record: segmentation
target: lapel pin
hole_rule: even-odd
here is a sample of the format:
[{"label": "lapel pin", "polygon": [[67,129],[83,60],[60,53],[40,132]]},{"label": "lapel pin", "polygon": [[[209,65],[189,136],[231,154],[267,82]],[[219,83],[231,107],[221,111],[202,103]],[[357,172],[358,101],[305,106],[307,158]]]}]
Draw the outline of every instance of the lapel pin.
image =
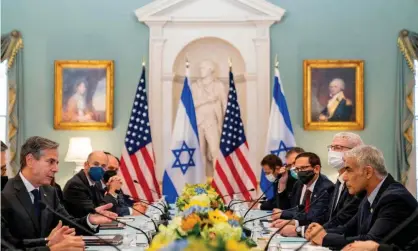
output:
[{"label": "lapel pin", "polygon": [[370,212],[373,213],[373,208],[372,209],[371,207]]},{"label": "lapel pin", "polygon": [[44,192],[44,197],[48,197],[47,196]]}]

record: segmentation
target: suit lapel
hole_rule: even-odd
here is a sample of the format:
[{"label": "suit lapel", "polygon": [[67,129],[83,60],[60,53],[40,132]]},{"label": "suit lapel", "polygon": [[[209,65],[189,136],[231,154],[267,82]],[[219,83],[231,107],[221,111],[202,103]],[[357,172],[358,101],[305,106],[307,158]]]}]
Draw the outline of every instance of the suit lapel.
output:
[{"label": "suit lapel", "polygon": [[[48,211],[48,209],[43,209],[41,213],[41,231],[42,235],[40,236],[47,236],[49,233],[50,229],[49,227],[53,218],[54,217],[49,217],[51,213],[51,212]],[[50,206],[52,206],[51,198],[52,196],[51,194],[47,194],[44,188],[42,187],[40,187],[40,191],[41,201]]]},{"label": "suit lapel", "polygon": [[18,174],[15,179],[14,187],[15,187],[17,193],[16,194],[17,198],[20,202],[32,221],[33,224],[36,232],[39,233],[40,229],[39,222],[35,213],[35,209],[31,200],[29,193],[26,188],[22,180]]}]

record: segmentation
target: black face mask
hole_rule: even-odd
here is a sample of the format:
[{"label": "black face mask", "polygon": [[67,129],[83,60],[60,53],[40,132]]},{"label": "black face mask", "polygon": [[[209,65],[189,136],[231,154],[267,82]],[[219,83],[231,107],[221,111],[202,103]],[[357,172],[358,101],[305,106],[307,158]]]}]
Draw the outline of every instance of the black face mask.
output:
[{"label": "black face mask", "polygon": [[299,171],[298,173],[298,177],[301,182],[306,185],[307,184],[314,178],[315,174],[316,173],[312,170],[307,170],[309,171]]}]

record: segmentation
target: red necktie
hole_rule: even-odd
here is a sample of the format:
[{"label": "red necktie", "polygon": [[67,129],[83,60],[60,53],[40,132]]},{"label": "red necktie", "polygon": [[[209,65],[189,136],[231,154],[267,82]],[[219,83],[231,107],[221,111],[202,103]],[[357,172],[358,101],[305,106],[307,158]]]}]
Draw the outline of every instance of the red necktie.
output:
[{"label": "red necktie", "polygon": [[307,189],[305,193],[305,213],[308,213],[310,208],[311,200],[311,191]]}]

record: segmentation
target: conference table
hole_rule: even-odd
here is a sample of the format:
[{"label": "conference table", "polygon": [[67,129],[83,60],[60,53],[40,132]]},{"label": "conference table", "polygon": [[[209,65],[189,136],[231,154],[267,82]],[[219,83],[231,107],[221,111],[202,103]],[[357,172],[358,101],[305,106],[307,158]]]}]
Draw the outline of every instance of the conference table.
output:
[{"label": "conference table", "polygon": [[[128,226],[126,226],[122,229],[111,229],[101,230],[96,234],[100,236],[105,235],[122,235],[124,239],[121,244],[117,246],[120,250],[127,251],[139,251],[146,250],[148,246],[146,237],[143,233]],[[294,250],[304,243],[305,239],[301,238],[287,237],[283,237],[277,234],[272,240],[270,246],[280,247],[272,250],[290,251]],[[150,236],[153,231],[155,232],[155,228],[152,222],[147,218],[143,216],[127,216],[125,217],[119,217],[118,219],[144,231]],[[269,214],[272,211],[251,210],[246,217],[246,219],[252,219]],[[114,247],[110,246],[86,246],[86,251],[103,251],[118,250]],[[330,250],[327,248],[314,246],[308,243],[301,251],[323,251]],[[263,235],[264,245],[266,237],[269,237],[274,230],[269,228],[266,223],[261,222],[261,227],[270,231],[270,235]],[[251,228],[253,223],[247,223],[244,227]],[[174,209],[169,212],[173,215],[177,214]],[[260,249],[254,248],[254,250],[264,250]],[[259,246],[263,246],[262,242]],[[258,220],[256,222],[260,224]]]}]

